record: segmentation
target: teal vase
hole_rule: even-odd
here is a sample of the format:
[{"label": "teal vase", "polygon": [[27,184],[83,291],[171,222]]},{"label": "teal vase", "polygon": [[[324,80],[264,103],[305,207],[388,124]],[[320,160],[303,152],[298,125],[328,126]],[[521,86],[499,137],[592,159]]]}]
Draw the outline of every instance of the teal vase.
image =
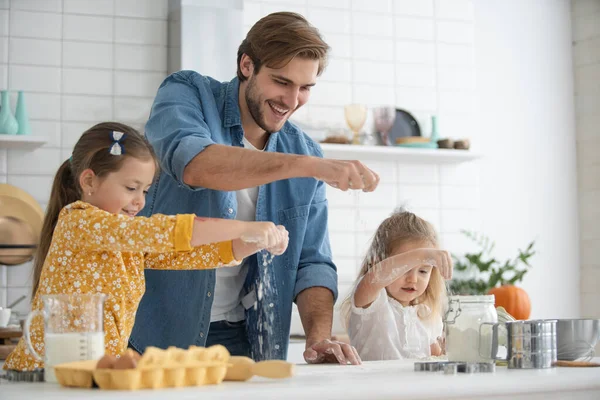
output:
[{"label": "teal vase", "polygon": [[1,92],[1,101],[2,107],[0,110],[0,134],[6,134],[13,135],[17,133],[18,129],[18,125],[17,121],[11,112],[9,92],[5,90]]},{"label": "teal vase", "polygon": [[31,134],[31,128],[29,122],[29,120],[25,103],[24,95],[23,91],[19,91],[18,96],[17,105],[15,115],[18,125],[17,135],[27,135]]},{"label": "teal vase", "polygon": [[431,135],[430,140],[431,138],[431,143],[437,143],[437,142],[439,139],[439,134],[437,124],[437,118],[434,114],[434,116],[431,116],[431,126],[432,132],[431,130]]}]

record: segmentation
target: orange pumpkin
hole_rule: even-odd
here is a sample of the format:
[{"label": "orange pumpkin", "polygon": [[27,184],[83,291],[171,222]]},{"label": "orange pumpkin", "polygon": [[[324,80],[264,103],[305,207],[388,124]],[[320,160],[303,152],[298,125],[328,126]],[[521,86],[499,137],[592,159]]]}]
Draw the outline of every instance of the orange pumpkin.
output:
[{"label": "orange pumpkin", "polygon": [[518,320],[525,320],[529,318],[531,309],[531,303],[528,294],[521,288],[511,285],[507,285],[499,287],[493,288],[487,293],[495,296],[495,306],[497,307],[501,306],[511,315]]}]

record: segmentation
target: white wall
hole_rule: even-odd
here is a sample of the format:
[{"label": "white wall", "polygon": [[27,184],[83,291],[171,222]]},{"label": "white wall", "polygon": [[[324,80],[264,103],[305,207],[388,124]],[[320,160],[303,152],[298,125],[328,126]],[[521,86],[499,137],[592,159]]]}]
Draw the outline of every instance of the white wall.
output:
[{"label": "white wall", "polygon": [[478,94],[478,125],[484,158],[481,162],[481,208],[484,230],[497,240],[499,255],[516,256],[516,249],[535,239],[538,253],[532,260],[534,266],[522,284],[532,299],[532,318],[559,317],[577,317],[580,313],[578,230],[575,136],[570,12],[569,2],[561,0],[513,0],[491,1],[475,1],[475,41]]},{"label": "white wall", "polygon": [[[581,309],[582,317],[600,318],[600,166],[600,4],[600,0],[573,0],[572,4],[573,38],[573,60],[575,67],[576,128],[578,168],[579,215],[581,245],[580,249],[581,263]],[[596,349],[596,354],[600,354],[600,343]]]}]

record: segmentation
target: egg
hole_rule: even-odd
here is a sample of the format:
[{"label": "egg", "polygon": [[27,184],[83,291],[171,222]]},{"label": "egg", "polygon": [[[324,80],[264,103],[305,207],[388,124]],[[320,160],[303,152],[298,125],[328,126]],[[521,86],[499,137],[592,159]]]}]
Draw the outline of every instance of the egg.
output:
[{"label": "egg", "polygon": [[136,368],[137,364],[137,362],[134,357],[131,356],[126,353],[125,353],[118,359],[114,365],[114,369],[132,369]]},{"label": "egg", "polygon": [[103,356],[98,362],[96,366],[97,369],[110,369],[114,368],[115,362],[116,364],[117,359],[115,356],[107,354],[107,355]]}]

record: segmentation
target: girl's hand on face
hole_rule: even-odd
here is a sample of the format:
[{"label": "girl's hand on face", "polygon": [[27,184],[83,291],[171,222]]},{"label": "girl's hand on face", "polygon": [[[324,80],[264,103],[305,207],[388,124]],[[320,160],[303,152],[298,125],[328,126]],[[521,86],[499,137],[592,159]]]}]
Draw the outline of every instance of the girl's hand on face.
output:
[{"label": "girl's hand on face", "polygon": [[410,251],[416,253],[415,255],[421,260],[422,264],[429,265],[433,266],[438,268],[443,278],[448,280],[452,278],[453,268],[453,263],[452,258],[449,252],[442,250],[426,248]]}]

